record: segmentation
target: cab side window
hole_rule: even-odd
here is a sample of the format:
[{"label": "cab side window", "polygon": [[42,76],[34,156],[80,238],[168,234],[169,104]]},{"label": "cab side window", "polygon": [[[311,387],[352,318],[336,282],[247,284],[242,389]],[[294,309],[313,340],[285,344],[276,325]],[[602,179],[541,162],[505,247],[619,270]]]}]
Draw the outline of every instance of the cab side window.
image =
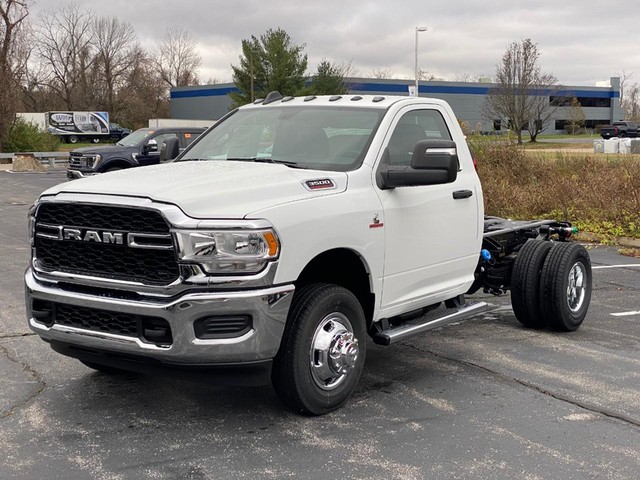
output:
[{"label": "cab side window", "polygon": [[160,151],[164,142],[165,141],[170,138],[176,138],[179,136],[175,133],[167,133],[163,134],[160,134],[154,137],[153,137],[156,141],[158,145],[158,152]]},{"label": "cab side window", "polygon": [[199,135],[199,133],[193,132],[185,132],[183,133],[184,139],[184,147],[186,147],[190,145]]},{"label": "cab side window", "polygon": [[451,135],[441,114],[436,110],[416,110],[404,114],[399,121],[394,130],[388,144],[389,165],[406,166],[410,165],[414,147],[418,141],[428,139],[440,139],[451,140]]}]

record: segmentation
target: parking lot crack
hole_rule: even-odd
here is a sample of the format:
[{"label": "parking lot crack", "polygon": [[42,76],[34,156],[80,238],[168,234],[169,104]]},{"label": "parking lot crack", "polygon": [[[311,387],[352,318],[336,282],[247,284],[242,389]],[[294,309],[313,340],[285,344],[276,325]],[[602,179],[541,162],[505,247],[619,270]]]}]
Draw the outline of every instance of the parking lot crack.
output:
[{"label": "parking lot crack", "polygon": [[26,333],[6,334],[4,335],[0,334],[0,340],[9,339],[19,338],[31,336],[36,335],[35,332],[26,332]]},{"label": "parking lot crack", "polygon": [[609,409],[572,398],[563,394],[557,393],[528,381],[511,376],[471,361],[454,358],[406,343],[402,343],[402,345],[418,351],[422,353],[427,353],[437,358],[466,366],[472,368],[476,368],[501,379],[508,382],[515,383],[538,392],[552,398],[575,406],[593,413],[617,420],[636,427],[640,427],[640,420],[636,419],[624,414]]},{"label": "parking lot crack", "polygon": [[41,375],[27,364],[12,356],[7,348],[0,344],[0,354],[6,357],[10,361],[20,366],[24,372],[33,378],[38,386],[31,394],[21,401],[12,406],[7,411],[0,413],[0,419],[3,419],[12,416],[16,411],[32,402],[36,398],[48,387]]}]

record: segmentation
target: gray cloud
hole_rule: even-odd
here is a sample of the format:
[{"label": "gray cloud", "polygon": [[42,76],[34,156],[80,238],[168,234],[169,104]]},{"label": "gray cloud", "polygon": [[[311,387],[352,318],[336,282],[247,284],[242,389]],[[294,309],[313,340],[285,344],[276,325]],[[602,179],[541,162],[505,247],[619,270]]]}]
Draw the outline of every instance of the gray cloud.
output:
[{"label": "gray cloud", "polygon": [[[508,43],[529,37],[539,45],[542,70],[555,74],[561,83],[569,85],[591,85],[623,71],[630,73],[640,67],[637,26],[640,16],[631,5],[626,11],[605,11],[603,0],[518,2],[499,0],[481,2],[474,0],[384,2],[369,0],[306,2],[300,0],[230,1],[183,0],[179,2],[163,2],[144,0],[111,0],[107,2],[80,1],[79,5],[103,16],[113,16],[129,21],[136,29],[145,45],[152,46],[165,34],[167,27],[177,24],[190,31],[198,42],[203,60],[201,79],[215,78],[221,81],[231,81],[230,64],[237,64],[242,39],[263,34],[267,29],[281,27],[289,33],[296,44],[305,44],[311,71],[323,57],[337,63],[352,63],[359,75],[368,76],[374,68],[389,70],[399,77],[411,78],[413,70],[415,25],[428,26],[428,31],[419,35],[420,67],[434,75],[451,80],[462,74],[492,75]],[[54,10],[62,3],[58,0],[39,0],[31,9],[35,18],[45,10]]]}]

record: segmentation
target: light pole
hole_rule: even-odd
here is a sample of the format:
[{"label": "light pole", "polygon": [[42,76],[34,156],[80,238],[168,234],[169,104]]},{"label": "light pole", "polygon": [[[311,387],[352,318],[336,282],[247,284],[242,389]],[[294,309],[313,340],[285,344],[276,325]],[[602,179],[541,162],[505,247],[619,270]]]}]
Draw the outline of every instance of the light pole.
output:
[{"label": "light pole", "polygon": [[417,98],[419,95],[419,78],[418,57],[418,33],[421,32],[427,31],[427,27],[416,26],[415,29],[415,92],[414,94]]}]

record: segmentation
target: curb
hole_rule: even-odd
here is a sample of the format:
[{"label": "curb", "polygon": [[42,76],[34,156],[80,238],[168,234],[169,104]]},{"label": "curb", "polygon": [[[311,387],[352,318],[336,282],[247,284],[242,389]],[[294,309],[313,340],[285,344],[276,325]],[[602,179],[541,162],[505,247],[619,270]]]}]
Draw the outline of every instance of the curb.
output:
[{"label": "curb", "polygon": [[591,242],[609,244],[613,246],[632,248],[636,248],[640,249],[640,238],[620,237],[606,237],[588,232],[579,232],[575,237],[578,241],[587,242]]}]

